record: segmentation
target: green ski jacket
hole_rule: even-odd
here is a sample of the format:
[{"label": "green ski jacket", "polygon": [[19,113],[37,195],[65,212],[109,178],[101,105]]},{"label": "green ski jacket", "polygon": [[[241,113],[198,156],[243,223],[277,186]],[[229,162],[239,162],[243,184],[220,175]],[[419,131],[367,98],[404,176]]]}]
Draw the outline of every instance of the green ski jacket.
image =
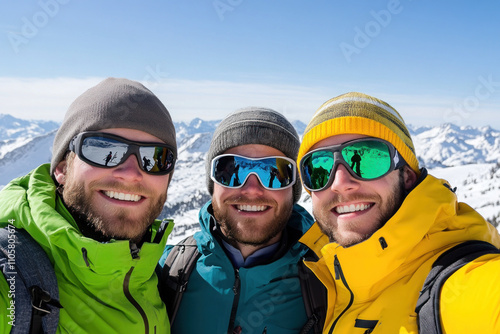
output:
[{"label": "green ski jacket", "polygon": [[[165,307],[160,298],[157,286],[158,279],[155,273],[155,268],[163,252],[167,238],[173,227],[172,221],[165,224],[158,220],[154,222],[151,228],[151,239],[143,244],[138,252],[132,252],[129,241],[118,240],[102,243],[83,236],[80,232],[75,221],[64,205],[60,197],[56,195],[56,187],[49,173],[49,164],[44,164],[26,175],[11,181],[0,193],[0,228],[11,224],[18,228],[25,229],[45,251],[54,267],[58,283],[61,306],[58,333],[170,333],[168,317]],[[4,276],[0,274],[0,333],[10,333],[11,327],[8,322],[6,311],[10,304],[8,285]]]}]

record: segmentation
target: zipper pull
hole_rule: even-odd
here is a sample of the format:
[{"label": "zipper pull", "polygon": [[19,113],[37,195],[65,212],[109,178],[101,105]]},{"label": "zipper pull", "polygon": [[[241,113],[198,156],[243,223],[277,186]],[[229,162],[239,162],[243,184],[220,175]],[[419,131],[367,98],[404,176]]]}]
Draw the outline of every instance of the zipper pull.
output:
[{"label": "zipper pull", "polygon": [[90,266],[87,256],[87,252],[86,248],[82,247],[84,248],[81,249],[84,261],[87,267],[91,267]]},{"label": "zipper pull", "polygon": [[233,287],[233,291],[236,296],[239,292],[240,288],[240,282],[239,271],[237,268],[235,271],[235,282]]},{"label": "zipper pull", "polygon": [[139,259],[139,255],[137,254],[141,251],[140,250],[134,242],[131,241],[129,242],[130,252],[133,259]]},{"label": "zipper pull", "polygon": [[384,237],[380,237],[379,240],[379,242],[383,250],[388,247],[388,245]]},{"label": "zipper pull", "polygon": [[334,267],[335,275],[335,279],[338,280],[340,279],[341,271],[340,263],[336,255],[335,254]]}]

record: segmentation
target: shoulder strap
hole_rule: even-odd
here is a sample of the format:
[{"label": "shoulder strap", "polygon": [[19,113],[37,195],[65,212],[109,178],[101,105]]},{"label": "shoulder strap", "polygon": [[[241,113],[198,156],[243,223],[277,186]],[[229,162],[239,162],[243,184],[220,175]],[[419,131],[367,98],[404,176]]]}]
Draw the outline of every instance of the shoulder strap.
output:
[{"label": "shoulder strap", "polygon": [[308,320],[301,330],[300,334],[307,334],[312,332],[313,333],[322,333],[327,309],[327,292],[325,287],[321,282],[301,260],[298,264],[299,277]]},{"label": "shoulder strap", "polygon": [[447,279],[456,271],[466,264],[483,255],[491,253],[499,253],[500,251],[492,244],[482,241],[477,241],[473,240],[462,243],[446,251],[435,261],[431,270],[427,277],[419,296],[415,310],[418,316],[419,332],[429,334],[442,334],[440,316],[440,310],[439,305],[441,288]]},{"label": "shoulder strap", "polygon": [[173,324],[184,292],[187,286],[190,274],[196,266],[196,263],[201,254],[199,253],[196,242],[193,236],[189,236],[173,247],[167,256],[160,275],[162,289],[161,290],[162,298],[166,304],[171,325]]},{"label": "shoulder strap", "polygon": [[53,267],[44,251],[24,229],[17,229],[11,225],[4,228],[0,228],[0,266],[9,286],[15,286],[15,293],[11,293],[15,309],[15,316],[11,333],[44,333],[48,334],[56,333],[59,319],[59,307],[60,309],[57,281]]}]

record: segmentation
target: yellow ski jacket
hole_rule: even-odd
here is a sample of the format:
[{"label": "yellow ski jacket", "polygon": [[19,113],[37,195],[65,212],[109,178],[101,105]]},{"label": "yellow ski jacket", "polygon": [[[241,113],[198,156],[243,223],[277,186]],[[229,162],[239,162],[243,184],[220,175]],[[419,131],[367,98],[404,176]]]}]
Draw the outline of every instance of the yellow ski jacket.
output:
[{"label": "yellow ski jacket", "polygon": [[[497,230],[468,205],[459,202],[445,181],[427,175],[418,186],[411,191],[398,211],[385,225],[365,241],[347,248],[329,242],[327,237],[321,233],[316,223],[300,240],[315,251],[319,258],[318,262],[306,262],[306,264],[324,284],[328,291],[328,310],[323,333],[418,333],[417,316],[415,308],[419,293],[434,261],[446,250],[466,240],[483,240],[500,247],[500,238]],[[453,274],[444,284],[440,301],[441,319],[444,333],[500,333],[500,255],[488,254],[471,262]]]}]

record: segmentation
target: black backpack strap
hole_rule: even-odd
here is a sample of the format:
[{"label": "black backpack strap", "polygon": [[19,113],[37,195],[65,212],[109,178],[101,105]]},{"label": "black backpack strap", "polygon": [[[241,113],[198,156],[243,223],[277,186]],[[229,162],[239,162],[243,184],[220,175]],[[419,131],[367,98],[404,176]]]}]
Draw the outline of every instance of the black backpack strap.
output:
[{"label": "black backpack strap", "polygon": [[316,333],[318,334],[322,333],[323,328],[326,316],[327,306],[327,291],[325,287],[321,282],[301,260],[298,264],[299,277],[301,286],[302,294],[305,305],[306,312],[308,320],[300,332],[300,334]]},{"label": "black backpack strap", "polygon": [[12,320],[14,325],[10,333],[44,333],[49,334],[56,333],[59,319],[59,310],[62,306],[59,303],[58,285],[53,266],[44,251],[32,237],[24,229],[17,229],[11,225],[0,229],[0,266],[9,286],[15,286],[15,293],[11,295],[15,311],[15,316]]},{"label": "black backpack strap", "polygon": [[163,300],[167,306],[167,310],[171,324],[173,324],[184,292],[187,286],[190,274],[196,266],[196,263],[201,254],[198,250],[196,242],[193,236],[189,236],[174,246],[172,248],[167,256],[160,275],[160,292]]},{"label": "black backpack strap", "polygon": [[483,255],[493,253],[500,253],[500,251],[493,245],[487,242],[474,240],[462,243],[446,251],[438,257],[426,279],[417,302],[416,311],[418,318],[419,332],[429,334],[442,334],[440,315],[440,309],[439,305],[441,289],[446,280],[456,271],[468,263]]}]

